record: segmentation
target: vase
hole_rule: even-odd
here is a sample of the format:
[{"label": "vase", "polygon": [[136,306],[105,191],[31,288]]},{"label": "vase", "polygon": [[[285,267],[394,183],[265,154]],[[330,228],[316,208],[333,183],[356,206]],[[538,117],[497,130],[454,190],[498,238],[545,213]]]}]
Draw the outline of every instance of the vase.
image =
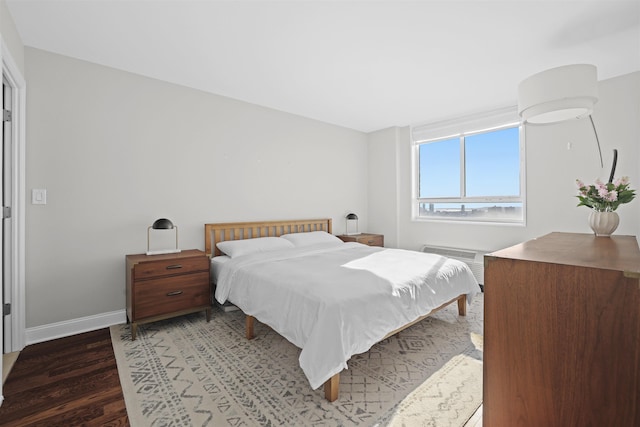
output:
[{"label": "vase", "polygon": [[601,237],[609,237],[617,228],[619,224],[619,217],[617,212],[603,212],[592,210],[589,217],[589,224],[591,228],[594,232],[596,236]]}]

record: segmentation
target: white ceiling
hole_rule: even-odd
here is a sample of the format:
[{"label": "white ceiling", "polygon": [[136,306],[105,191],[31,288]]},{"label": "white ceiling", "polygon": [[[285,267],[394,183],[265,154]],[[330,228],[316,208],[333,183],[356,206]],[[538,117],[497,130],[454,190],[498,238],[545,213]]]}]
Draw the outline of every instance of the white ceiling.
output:
[{"label": "white ceiling", "polygon": [[517,85],[523,78],[550,67],[574,63],[596,64],[600,80],[640,70],[640,1],[521,1],[388,1],[100,0],[5,0],[25,45],[144,75],[365,132],[438,120],[516,104]]}]

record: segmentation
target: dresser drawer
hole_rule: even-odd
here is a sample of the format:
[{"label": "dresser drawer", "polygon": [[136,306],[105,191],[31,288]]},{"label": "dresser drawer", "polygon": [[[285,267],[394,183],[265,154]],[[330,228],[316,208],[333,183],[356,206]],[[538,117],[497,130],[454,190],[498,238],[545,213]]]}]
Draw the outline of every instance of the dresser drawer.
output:
[{"label": "dresser drawer", "polygon": [[133,297],[135,302],[133,316],[135,320],[193,308],[201,306],[206,306],[210,305],[209,271],[196,273],[160,279],[152,279],[136,283]]},{"label": "dresser drawer", "polygon": [[148,262],[143,262],[139,263],[134,266],[134,280],[148,279],[198,271],[209,271],[209,262],[208,257],[191,257],[193,258],[175,259],[163,260]]}]

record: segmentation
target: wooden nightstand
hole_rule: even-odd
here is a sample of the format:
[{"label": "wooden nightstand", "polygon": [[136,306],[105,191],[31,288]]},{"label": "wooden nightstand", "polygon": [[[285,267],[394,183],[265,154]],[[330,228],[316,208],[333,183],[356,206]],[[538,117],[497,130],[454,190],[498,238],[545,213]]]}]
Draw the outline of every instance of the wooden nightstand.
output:
[{"label": "wooden nightstand", "polygon": [[131,324],[132,341],[136,339],[137,328],[138,324],[156,321],[172,317],[204,310],[206,314],[206,320],[210,321],[211,313],[210,290],[210,263],[209,258],[204,252],[197,250],[186,250],[179,253],[160,255],[148,255],[144,254],[126,255],[126,308],[128,320]]},{"label": "wooden nightstand", "polygon": [[384,246],[384,235],[379,234],[365,233],[354,235],[338,235],[337,237],[346,242],[355,242],[360,243],[371,246]]}]

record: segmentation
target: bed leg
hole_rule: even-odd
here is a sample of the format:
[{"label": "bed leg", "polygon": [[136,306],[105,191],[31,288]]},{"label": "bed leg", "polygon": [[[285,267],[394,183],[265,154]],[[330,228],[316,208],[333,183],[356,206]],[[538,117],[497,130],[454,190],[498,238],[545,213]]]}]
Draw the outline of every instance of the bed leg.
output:
[{"label": "bed leg", "polygon": [[249,340],[253,339],[255,337],[254,332],[254,317],[252,316],[247,315],[245,325],[246,339]]},{"label": "bed leg", "polygon": [[339,389],[340,373],[333,376],[324,383],[325,398],[330,402],[337,400],[339,393]]},{"label": "bed leg", "polygon": [[458,305],[458,311],[460,316],[466,316],[467,307],[466,303],[467,299],[466,295],[461,295],[458,299],[457,301]]}]

